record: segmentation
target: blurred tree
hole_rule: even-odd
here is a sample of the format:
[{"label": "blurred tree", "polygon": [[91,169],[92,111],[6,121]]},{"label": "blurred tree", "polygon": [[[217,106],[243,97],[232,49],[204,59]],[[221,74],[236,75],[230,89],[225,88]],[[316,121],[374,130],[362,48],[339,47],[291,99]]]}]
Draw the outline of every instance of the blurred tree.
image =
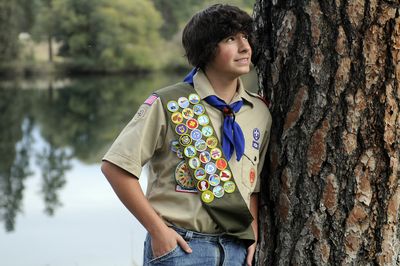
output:
[{"label": "blurred tree", "polygon": [[43,195],[45,206],[45,212],[50,215],[53,215],[57,207],[62,206],[61,202],[59,198],[58,193],[64,186],[66,183],[65,174],[67,170],[71,169],[71,156],[66,149],[56,147],[50,139],[47,146],[42,151],[36,155],[37,163],[41,169],[42,177],[41,191]]},{"label": "blurred tree", "polygon": [[43,19],[38,20],[38,27],[46,29],[51,32],[54,28],[54,36],[62,43],[60,54],[70,59],[71,67],[81,71],[132,71],[152,69],[156,68],[159,63],[154,56],[153,50],[159,46],[161,41],[158,30],[161,25],[161,17],[150,1],[136,0],[117,0],[113,1],[101,0],[89,0],[85,1],[73,0],[45,0],[52,3],[50,13],[47,9],[42,9]]},{"label": "blurred tree", "polygon": [[4,64],[6,62],[10,60],[16,59],[18,50],[18,32],[19,34],[18,25],[18,16],[16,16],[19,7],[15,1],[4,0],[0,0],[0,64]]},{"label": "blurred tree", "polygon": [[5,90],[0,88],[0,145],[0,153],[2,157],[0,161],[0,220],[3,220],[7,231],[14,231],[16,216],[21,210],[24,188],[24,182],[28,176],[32,174],[29,167],[29,162],[32,140],[32,120],[27,117],[26,112],[29,107],[21,92],[12,90]]},{"label": "blurred tree", "polygon": [[[163,18],[164,22],[161,28],[161,33],[163,37],[169,40],[177,33],[178,33],[183,26],[190,18],[194,13],[205,7],[214,4],[219,3],[222,1],[210,0],[187,0],[183,1],[179,0],[152,0],[156,8],[161,14]],[[225,3],[237,6],[245,10],[250,13],[254,4],[255,0],[232,0],[228,1],[224,1]]]}]

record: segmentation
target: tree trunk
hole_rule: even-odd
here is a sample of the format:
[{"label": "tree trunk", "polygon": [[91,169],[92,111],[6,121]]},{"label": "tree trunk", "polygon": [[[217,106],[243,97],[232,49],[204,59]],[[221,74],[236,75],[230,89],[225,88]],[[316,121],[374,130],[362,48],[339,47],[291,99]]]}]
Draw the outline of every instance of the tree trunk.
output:
[{"label": "tree trunk", "polygon": [[314,0],[278,1],[258,0],[254,10],[259,46],[256,66],[265,96],[272,102],[271,110],[273,118],[269,155],[265,168],[268,174],[263,183],[260,217],[260,242],[257,265],[400,265],[400,230],[399,221],[400,187],[400,6],[399,1],[353,0],[318,1]]}]

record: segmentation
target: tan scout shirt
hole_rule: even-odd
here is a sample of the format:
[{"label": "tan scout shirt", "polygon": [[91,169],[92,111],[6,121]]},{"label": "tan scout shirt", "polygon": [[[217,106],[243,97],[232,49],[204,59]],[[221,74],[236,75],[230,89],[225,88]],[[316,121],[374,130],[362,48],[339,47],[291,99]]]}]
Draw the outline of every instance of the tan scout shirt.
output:
[{"label": "tan scout shirt", "polygon": [[[168,124],[166,113],[159,97],[151,106],[143,104],[134,117],[119,135],[103,159],[117,165],[135,176],[139,177],[143,167],[147,162],[149,167],[148,185],[146,194],[149,201],[155,210],[166,223],[191,230],[206,233],[216,233],[220,231],[218,227],[202,206],[198,193],[180,192],[175,190],[177,184],[174,177],[177,164],[183,160],[178,158],[175,152],[171,151],[171,141],[176,139],[174,131]],[[240,161],[236,161],[236,150],[229,162],[237,187],[249,207],[251,194],[260,191],[260,174],[264,160],[269,140],[270,127],[272,122],[270,113],[266,105],[257,96],[245,91],[241,80],[239,88],[232,102],[243,99],[244,105],[236,115],[236,120],[241,127],[245,138],[245,151]],[[215,93],[205,74],[200,70],[194,77],[194,88],[202,99]],[[219,139],[220,139],[223,120],[223,115],[220,111],[203,101]]]}]

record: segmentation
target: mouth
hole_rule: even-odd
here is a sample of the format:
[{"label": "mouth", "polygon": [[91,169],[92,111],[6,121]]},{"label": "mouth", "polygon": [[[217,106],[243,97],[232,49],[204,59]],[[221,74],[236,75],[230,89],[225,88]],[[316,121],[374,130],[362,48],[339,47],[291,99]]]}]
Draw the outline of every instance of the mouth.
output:
[{"label": "mouth", "polygon": [[249,58],[247,57],[245,58],[240,58],[233,61],[238,62],[244,64],[250,63],[249,62]]}]

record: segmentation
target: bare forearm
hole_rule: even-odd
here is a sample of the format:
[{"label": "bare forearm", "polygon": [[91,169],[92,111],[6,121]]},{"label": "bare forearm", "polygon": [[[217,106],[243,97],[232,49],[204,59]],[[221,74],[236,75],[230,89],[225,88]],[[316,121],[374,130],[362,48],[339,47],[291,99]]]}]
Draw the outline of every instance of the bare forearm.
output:
[{"label": "bare forearm", "polygon": [[252,223],[252,227],[255,237],[256,243],[258,239],[258,194],[256,193],[257,194],[252,194],[250,200],[250,211],[254,219]]},{"label": "bare forearm", "polygon": [[139,221],[147,230],[151,235],[156,234],[161,230],[165,230],[166,226],[162,219],[157,214],[152,207],[143,193],[137,178],[120,168],[106,161],[103,163],[101,168],[103,173],[106,177],[117,195],[121,201],[126,207]]}]

